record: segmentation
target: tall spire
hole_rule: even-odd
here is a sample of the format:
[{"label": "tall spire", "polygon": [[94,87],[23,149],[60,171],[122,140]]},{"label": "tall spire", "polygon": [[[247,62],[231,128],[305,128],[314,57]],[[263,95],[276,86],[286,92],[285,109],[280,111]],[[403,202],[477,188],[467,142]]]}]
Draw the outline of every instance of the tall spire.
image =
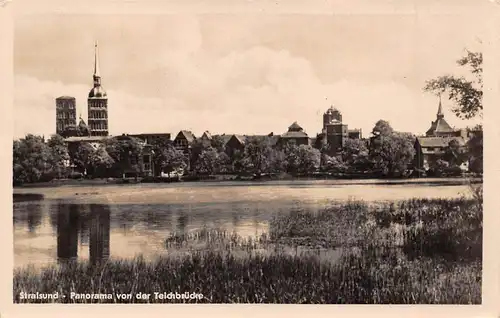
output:
[{"label": "tall spire", "polygon": [[101,84],[101,80],[99,67],[98,50],[98,45],[96,40],[95,45],[95,50],[94,69],[93,80],[94,84],[94,88],[97,87],[99,87]]},{"label": "tall spire", "polygon": [[439,104],[437,114],[437,118],[440,119],[444,118],[444,113],[443,115],[442,109],[441,94],[439,94]]},{"label": "tall spire", "polygon": [[95,41],[95,53],[94,70],[94,77],[100,77],[99,63],[98,56],[98,43],[99,42]]}]

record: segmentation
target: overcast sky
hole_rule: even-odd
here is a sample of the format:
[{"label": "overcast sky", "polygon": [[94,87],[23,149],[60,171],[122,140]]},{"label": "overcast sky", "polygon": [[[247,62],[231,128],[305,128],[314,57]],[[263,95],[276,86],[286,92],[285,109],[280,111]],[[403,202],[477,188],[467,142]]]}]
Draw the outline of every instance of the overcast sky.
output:
[{"label": "overcast sky", "polygon": [[[154,15],[24,14],[21,10],[15,21],[15,138],[30,133],[50,135],[55,132],[55,98],[62,95],[76,96],[78,112],[87,117],[87,95],[92,86],[94,40],[99,42],[101,82],[108,93],[110,133],[170,132],[174,134],[181,129],[192,130],[198,137],[205,130],[215,133],[243,133],[248,134],[283,133],[293,121],[297,121],[311,137],[321,130],[323,112],[332,104],[340,110],[349,128],[361,128],[367,137],[376,120],[387,119],[396,130],[420,133],[425,132],[436,115],[438,98],[422,91],[425,80],[441,75],[463,73],[455,62],[468,50],[481,50],[480,42],[485,26],[484,20],[473,8],[474,1],[448,1],[436,2],[449,2],[450,8],[456,3],[467,9],[460,12],[429,13],[425,8],[417,10],[418,14],[356,14],[352,15],[310,14],[160,14]],[[473,124],[456,118],[449,109],[451,103],[444,98],[445,117],[452,126],[461,127]],[[353,1],[358,6],[364,1]]]}]

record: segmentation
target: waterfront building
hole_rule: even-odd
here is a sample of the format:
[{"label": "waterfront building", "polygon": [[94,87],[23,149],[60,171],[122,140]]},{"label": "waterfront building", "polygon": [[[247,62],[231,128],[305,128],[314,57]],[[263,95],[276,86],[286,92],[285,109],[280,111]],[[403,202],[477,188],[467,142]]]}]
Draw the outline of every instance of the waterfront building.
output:
[{"label": "waterfront building", "polygon": [[[438,109],[436,115],[436,120],[431,122],[431,126],[426,132],[425,136],[420,136],[416,138],[414,148],[415,146],[415,158],[414,162],[415,168],[422,170],[428,170],[433,163],[442,158],[451,142],[455,142],[459,149],[459,151],[464,151],[468,140],[469,134],[466,129],[455,129],[448,124],[443,113],[441,98],[439,98]],[[467,170],[469,164],[465,162],[461,169]]]},{"label": "waterfront building", "polygon": [[307,134],[299,124],[295,121],[288,127],[288,131],[283,134],[280,136],[278,141],[279,145],[283,146],[290,142],[296,144],[297,146],[302,145],[309,145],[310,141],[310,140]]},{"label": "waterfront building", "polygon": [[56,134],[63,136],[67,136],[76,135],[76,101],[75,97],[67,96],[62,96],[57,98],[56,99]]},{"label": "waterfront building", "polygon": [[88,124],[91,136],[109,136],[108,117],[108,96],[101,84],[101,78],[99,66],[98,46],[96,41],[95,48],[94,65],[93,82],[93,86],[88,95]]},{"label": "waterfront building", "polygon": [[362,134],[360,129],[355,129],[349,130],[348,125],[344,123],[341,112],[332,105],[323,115],[323,127],[321,133],[318,134],[315,139],[311,140],[311,144],[318,149],[327,149],[327,153],[332,156],[335,155],[341,151],[347,138],[362,139]]}]

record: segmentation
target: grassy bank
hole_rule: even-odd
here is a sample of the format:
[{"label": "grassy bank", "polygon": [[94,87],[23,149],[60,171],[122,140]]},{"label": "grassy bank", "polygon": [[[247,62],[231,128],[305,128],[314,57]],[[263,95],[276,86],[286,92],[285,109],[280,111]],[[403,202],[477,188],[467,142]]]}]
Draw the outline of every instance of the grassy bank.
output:
[{"label": "grassy bank", "polygon": [[[391,304],[481,304],[482,240],[482,203],[479,191],[474,199],[444,200],[412,200],[393,203],[368,204],[361,202],[339,204],[315,214],[298,211],[278,215],[270,222],[269,233],[252,241],[224,231],[205,230],[185,235],[173,235],[165,240],[166,248],[183,252],[151,261],[140,258],[132,260],[113,260],[95,267],[83,262],[57,267],[50,267],[38,272],[28,267],[14,272],[14,302],[27,302],[19,298],[19,292],[60,293],[68,295],[72,292],[87,293],[133,294],[132,299],[124,301],[116,298],[104,300],[76,300],[69,297],[56,300],[62,302],[145,302],[134,298],[136,293],[173,292],[201,292],[204,297],[195,302],[212,303],[325,303],[342,304],[365,303]],[[341,250],[339,257],[328,262],[328,257],[318,257],[320,251],[336,249]],[[176,302],[152,297],[147,302]],[[298,246],[309,249],[309,253],[298,254]]]}]

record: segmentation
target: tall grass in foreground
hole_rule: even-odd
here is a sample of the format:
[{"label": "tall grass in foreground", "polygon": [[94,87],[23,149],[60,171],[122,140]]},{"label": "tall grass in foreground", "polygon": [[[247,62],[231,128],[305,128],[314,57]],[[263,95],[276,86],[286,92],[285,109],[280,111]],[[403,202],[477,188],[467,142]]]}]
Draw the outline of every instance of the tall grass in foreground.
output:
[{"label": "tall grass in foreground", "polygon": [[[363,257],[347,254],[338,264],[327,266],[313,259],[288,255],[255,256],[247,258],[236,258],[232,255],[208,252],[202,256],[196,253],[186,258],[166,258],[151,262],[140,259],[110,262],[102,267],[92,268],[84,264],[78,264],[59,270],[47,269],[41,275],[25,271],[16,273],[14,283],[14,300],[19,301],[17,294],[21,291],[71,293],[127,293],[180,292],[201,292],[205,297],[197,302],[212,303],[325,303],[343,304],[364,303],[387,304],[404,303],[408,304],[429,303],[480,303],[481,290],[477,275],[480,270],[480,263],[455,266],[449,270],[445,264],[426,259],[410,262],[399,261],[387,255]],[[99,302],[123,302],[116,298]],[[66,297],[62,302],[79,302]],[[152,298],[149,302],[166,302]],[[133,298],[130,302],[144,302]]]},{"label": "tall grass in foreground", "polygon": [[[326,303],[344,304],[363,303],[388,304],[481,304],[482,206],[475,198],[451,200],[416,200],[370,205],[360,202],[350,202],[330,208],[315,214],[298,211],[276,216],[270,223],[269,234],[254,240],[247,240],[230,233],[206,230],[186,235],[174,235],[166,240],[167,248],[189,246],[187,255],[165,257],[152,261],[142,259],[109,261],[99,266],[79,263],[47,268],[38,273],[28,267],[14,272],[14,301],[21,302],[19,292],[80,293],[112,293],[196,292],[204,294],[204,298],[196,302],[215,303]],[[284,252],[280,247],[308,246],[313,249],[342,248],[341,256],[333,262],[323,262],[313,255],[296,255]],[[152,298],[148,302],[173,302]],[[100,302],[123,302],[116,298]],[[62,302],[75,302],[67,296]],[[265,249],[271,253],[254,253]],[[134,298],[125,302],[142,302]],[[243,257],[236,251],[245,251]]]}]

